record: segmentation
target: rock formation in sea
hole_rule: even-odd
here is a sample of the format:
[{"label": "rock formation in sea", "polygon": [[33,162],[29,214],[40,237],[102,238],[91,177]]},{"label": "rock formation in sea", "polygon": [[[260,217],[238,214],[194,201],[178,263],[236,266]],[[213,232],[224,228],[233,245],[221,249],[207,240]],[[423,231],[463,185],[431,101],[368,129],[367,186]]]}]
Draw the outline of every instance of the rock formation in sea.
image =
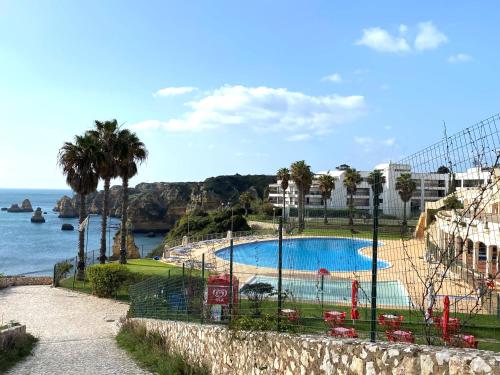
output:
[{"label": "rock formation in sea", "polygon": [[33,212],[33,209],[31,203],[29,199],[25,199],[22,203],[21,208],[23,211],[24,212]]},{"label": "rock formation in sea", "polygon": [[[126,237],[127,257],[129,259],[136,259],[140,258],[140,254],[139,249],[135,243],[134,238],[131,233],[128,233]],[[113,239],[112,252],[112,259],[119,259],[120,253],[120,230],[116,232],[116,233]]]},{"label": "rock formation in sea", "polygon": [[7,207],[3,207],[2,206],[1,211],[6,211],[9,209]]},{"label": "rock formation in sea", "polygon": [[74,230],[74,226],[73,225],[68,223],[64,223],[63,225],[62,223],[61,230],[66,231],[72,231]]},{"label": "rock formation in sea", "polygon": [[45,223],[45,219],[43,216],[42,211],[40,207],[38,207],[33,214],[33,215],[31,218],[31,222],[34,223]]},{"label": "rock formation in sea", "polygon": [[[240,175],[209,177],[203,182],[168,182],[140,183],[133,188],[129,188],[129,216],[131,224],[129,229],[135,232],[147,233],[151,232],[164,233],[171,229],[177,220],[189,209],[200,208],[204,210],[213,210],[221,207],[222,203],[232,202],[237,203],[241,192],[249,190],[256,194],[259,198],[263,198],[268,185],[276,180],[274,176],[260,175],[243,176]],[[65,196],[60,199],[54,208],[61,215],[70,215],[78,217],[79,201],[76,195],[72,198]],[[122,186],[113,186],[110,190],[110,217],[121,218]],[[102,206],[103,192],[99,191],[88,195],[86,199],[87,211],[92,214],[101,214]]]},{"label": "rock formation in sea", "polygon": [[30,199],[25,199],[19,207],[19,205],[15,203],[11,205],[11,207],[6,210],[9,212],[33,212],[33,209],[30,201],[28,200]]},{"label": "rock formation in sea", "polygon": [[78,217],[78,213],[73,204],[73,202],[71,198],[65,195],[59,200],[53,210],[59,213],[58,217],[61,218],[74,218]]}]

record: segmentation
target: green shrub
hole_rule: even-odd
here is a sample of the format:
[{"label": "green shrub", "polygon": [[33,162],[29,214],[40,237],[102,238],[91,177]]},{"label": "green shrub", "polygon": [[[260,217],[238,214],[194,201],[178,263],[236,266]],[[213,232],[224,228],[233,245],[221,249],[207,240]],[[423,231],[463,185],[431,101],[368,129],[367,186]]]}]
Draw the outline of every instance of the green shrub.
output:
[{"label": "green shrub", "polygon": [[110,297],[115,296],[118,290],[125,282],[130,281],[133,277],[131,273],[126,266],[119,264],[98,264],[90,266],[87,270],[87,276],[92,285],[92,293],[100,297]]}]

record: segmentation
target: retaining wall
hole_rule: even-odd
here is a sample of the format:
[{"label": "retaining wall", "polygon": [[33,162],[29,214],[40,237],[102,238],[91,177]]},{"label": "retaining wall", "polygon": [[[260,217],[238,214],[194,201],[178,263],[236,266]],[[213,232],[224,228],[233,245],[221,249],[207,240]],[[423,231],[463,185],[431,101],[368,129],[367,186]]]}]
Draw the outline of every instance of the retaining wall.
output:
[{"label": "retaining wall", "polygon": [[247,375],[268,374],[293,375],[350,374],[425,375],[500,374],[500,354],[486,351],[466,349],[453,349],[415,345],[406,345],[382,343],[372,343],[355,340],[338,340],[322,336],[281,334],[270,332],[234,332],[220,326],[136,318],[132,320],[145,325],[149,331],[157,331],[165,337],[173,351],[177,351],[193,364],[204,364],[210,368],[213,375],[224,374]]},{"label": "retaining wall", "polygon": [[3,277],[0,277],[0,289],[5,288],[11,286],[16,286],[39,285],[52,285],[52,277],[40,276],[7,276]]}]

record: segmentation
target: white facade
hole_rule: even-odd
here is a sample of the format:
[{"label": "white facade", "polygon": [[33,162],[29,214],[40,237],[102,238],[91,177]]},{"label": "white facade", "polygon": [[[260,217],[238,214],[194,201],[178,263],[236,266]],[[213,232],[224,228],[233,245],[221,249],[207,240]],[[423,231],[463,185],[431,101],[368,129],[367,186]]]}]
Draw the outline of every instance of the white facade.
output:
[{"label": "white facade", "polygon": [[[418,187],[407,205],[407,213],[410,217],[410,212],[419,213],[425,208],[425,202],[435,201],[445,197],[448,191],[449,175],[437,173],[412,173],[410,165],[389,163],[377,165],[374,169],[380,169],[386,180],[380,199],[380,208],[383,214],[401,217],[403,216],[404,204],[395,187],[397,179],[402,173],[411,173]],[[333,209],[348,209],[348,194],[343,182],[345,171],[334,170],[327,172],[318,172],[316,176],[328,173],[336,178],[335,187],[327,203],[327,207]],[[367,179],[371,171],[359,171],[362,179],[354,196],[354,205],[357,210],[371,212],[373,208],[373,193]],[[323,201],[318,188],[318,182],[314,180],[310,193],[306,195],[305,204],[307,208],[318,208],[323,206]],[[275,184],[269,185],[269,201],[277,206],[283,206],[283,197],[279,181]],[[290,180],[290,185],[285,194],[285,206],[290,207],[296,207],[298,196],[294,183]]]}]

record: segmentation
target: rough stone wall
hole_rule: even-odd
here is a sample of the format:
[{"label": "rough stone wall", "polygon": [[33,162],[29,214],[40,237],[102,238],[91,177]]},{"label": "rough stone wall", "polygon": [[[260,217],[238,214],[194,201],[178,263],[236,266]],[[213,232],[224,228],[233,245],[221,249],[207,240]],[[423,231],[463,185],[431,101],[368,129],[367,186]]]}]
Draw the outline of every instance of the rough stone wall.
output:
[{"label": "rough stone wall", "polygon": [[12,344],[12,342],[21,337],[25,335],[26,335],[26,328],[25,324],[20,326],[15,326],[0,330],[0,350],[5,350],[8,346]]},{"label": "rough stone wall", "polygon": [[5,288],[11,286],[19,286],[40,285],[52,285],[52,277],[40,276],[35,276],[31,277],[25,276],[6,276],[4,277],[0,277],[0,289]]},{"label": "rough stone wall", "polygon": [[151,331],[157,331],[165,337],[173,350],[178,352],[193,364],[204,364],[210,368],[213,375],[224,374],[246,375],[269,374],[292,375],[361,374],[411,375],[418,374],[427,375],[500,374],[500,354],[485,351],[465,349],[453,349],[412,345],[380,343],[374,344],[357,340],[339,340],[321,336],[280,334],[269,332],[234,332],[218,326],[147,319],[132,319],[143,324]]}]

